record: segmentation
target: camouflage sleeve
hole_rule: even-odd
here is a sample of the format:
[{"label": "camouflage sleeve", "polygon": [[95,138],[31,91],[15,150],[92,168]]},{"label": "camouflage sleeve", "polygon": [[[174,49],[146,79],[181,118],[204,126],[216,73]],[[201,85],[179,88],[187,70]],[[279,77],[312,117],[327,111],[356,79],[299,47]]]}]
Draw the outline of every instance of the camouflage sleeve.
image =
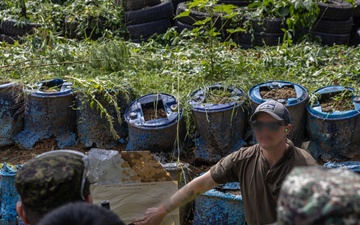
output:
[{"label": "camouflage sleeve", "polygon": [[278,218],[277,225],[290,224],[333,224],[337,225],[344,224],[359,224],[360,216],[360,176],[350,171],[341,169],[329,169],[318,166],[316,167],[297,167],[290,172],[283,183],[277,205]]}]

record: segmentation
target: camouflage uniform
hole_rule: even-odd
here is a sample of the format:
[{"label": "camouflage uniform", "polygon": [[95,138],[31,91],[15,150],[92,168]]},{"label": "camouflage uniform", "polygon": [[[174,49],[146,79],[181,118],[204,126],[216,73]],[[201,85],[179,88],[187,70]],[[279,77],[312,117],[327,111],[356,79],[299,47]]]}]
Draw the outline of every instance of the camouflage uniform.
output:
[{"label": "camouflage uniform", "polygon": [[26,209],[30,210],[37,213],[45,213],[64,204],[81,200],[81,186],[84,167],[83,159],[77,155],[64,153],[63,153],[45,155],[28,161],[17,173],[15,179],[15,185],[20,196],[22,202]]},{"label": "camouflage uniform", "polygon": [[284,181],[281,190],[277,205],[278,219],[278,225],[287,224],[299,224],[304,225],[308,224],[325,225],[341,225],[360,224],[360,176],[350,171],[342,169],[329,169],[321,167],[299,167],[292,170]]}]

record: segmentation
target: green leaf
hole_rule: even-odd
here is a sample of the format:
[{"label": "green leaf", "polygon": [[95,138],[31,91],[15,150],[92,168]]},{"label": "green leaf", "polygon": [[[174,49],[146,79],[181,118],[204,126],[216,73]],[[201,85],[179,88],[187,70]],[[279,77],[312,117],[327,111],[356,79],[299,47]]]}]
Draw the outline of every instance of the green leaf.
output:
[{"label": "green leaf", "polygon": [[289,7],[280,7],[279,10],[278,9],[280,15],[284,17],[288,16],[290,11]]},{"label": "green leaf", "polygon": [[186,17],[190,15],[190,10],[188,9],[184,11],[176,16],[175,19],[183,17]]},{"label": "green leaf", "polygon": [[237,28],[235,29],[227,29],[226,31],[231,34],[240,32],[244,32],[247,30],[243,28]]},{"label": "green leaf", "polygon": [[210,19],[212,18],[208,17],[202,20],[197,21],[192,25],[204,25],[212,20]]}]

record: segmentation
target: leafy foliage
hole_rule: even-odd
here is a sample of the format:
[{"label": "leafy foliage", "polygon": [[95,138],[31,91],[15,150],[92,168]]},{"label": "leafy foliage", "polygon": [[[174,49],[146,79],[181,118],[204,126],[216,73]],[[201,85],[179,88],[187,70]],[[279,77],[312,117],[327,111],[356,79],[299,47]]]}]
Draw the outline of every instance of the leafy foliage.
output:
[{"label": "leafy foliage", "polygon": [[[174,95],[178,99],[180,108],[184,108],[189,132],[193,131],[189,107],[187,103],[190,94],[197,89],[216,83],[235,86],[247,91],[255,84],[272,80],[286,80],[305,86],[310,92],[323,86],[337,84],[357,88],[360,81],[360,62],[354,59],[360,58],[360,47],[336,46],[321,46],[307,41],[293,46],[285,45],[274,47],[264,47],[246,50],[237,47],[235,43],[218,41],[221,33],[210,26],[199,28],[192,32],[186,30],[179,35],[173,28],[163,35],[159,35],[140,45],[126,42],[118,38],[121,34],[108,32],[102,39],[95,41],[85,39],[81,41],[59,37],[56,32],[60,32],[62,20],[65,13],[64,6],[67,10],[66,15],[72,15],[78,22],[90,16],[107,15],[99,13],[107,10],[103,7],[98,13],[85,2],[78,6],[65,3],[63,5],[55,4],[43,0],[42,4],[36,4],[32,1],[27,0],[28,20],[47,24],[43,29],[28,37],[23,42],[12,45],[1,43],[0,70],[3,79],[22,83],[28,87],[35,87],[38,81],[56,78],[60,78],[73,82],[75,90],[89,95],[88,103],[99,110],[103,117],[107,118],[110,124],[109,128],[116,138],[111,124],[120,122],[119,112],[117,118],[113,118],[95,96],[99,93],[105,95],[108,102],[120,111],[116,101],[116,94],[108,90],[113,90],[135,98],[145,94],[162,92]],[[200,0],[192,7],[198,7],[213,15],[222,14],[225,19],[233,20],[238,12],[232,6],[218,6],[208,1]],[[11,9],[0,11],[0,18],[20,15],[17,6],[13,1],[5,0]],[[311,5],[304,5],[307,1],[284,0],[281,2],[293,2],[294,11],[297,6],[305,10],[309,6],[312,13]],[[214,24],[212,17],[203,21],[204,24]],[[286,9],[280,10],[280,4],[276,13],[285,15]],[[291,19],[291,6],[288,11]],[[120,14],[113,17],[114,21]],[[77,16],[76,11],[82,12]],[[234,29],[230,32],[241,31]],[[91,12],[85,11],[92,8]],[[108,17],[115,15],[110,13]]]}]

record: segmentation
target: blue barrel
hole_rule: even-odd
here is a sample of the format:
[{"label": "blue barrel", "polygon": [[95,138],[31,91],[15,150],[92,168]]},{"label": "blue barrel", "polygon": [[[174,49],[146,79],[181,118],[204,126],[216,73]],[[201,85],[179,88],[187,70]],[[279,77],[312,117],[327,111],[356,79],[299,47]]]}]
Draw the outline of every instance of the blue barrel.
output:
[{"label": "blue barrel", "polygon": [[331,168],[342,168],[350,170],[356,173],[360,174],[360,161],[349,161],[345,162],[328,162],[324,164],[324,167]]},{"label": "blue barrel", "polygon": [[[27,149],[31,149],[36,142],[53,137],[57,139],[57,144],[60,149],[68,146],[72,146],[76,145],[76,114],[74,105],[75,99],[74,97],[71,83],[66,83],[59,79],[56,79],[51,81],[41,82],[37,90],[30,93],[25,104],[25,119],[24,130],[15,137],[15,143],[21,147]],[[44,89],[45,85],[50,90],[46,91]],[[51,89],[58,86],[59,90],[56,89],[52,90]]]},{"label": "blue barrel", "polygon": [[16,204],[19,199],[17,191],[15,185],[15,181],[16,169],[13,168],[6,163],[4,163],[0,171],[1,180],[0,183],[0,194],[1,210],[1,214],[0,225],[13,225],[17,224],[17,219]]},{"label": "blue barrel", "polygon": [[137,99],[130,104],[125,113],[125,119],[128,125],[129,135],[129,140],[126,149],[127,151],[150,150],[151,152],[170,151],[177,147],[176,141],[179,141],[179,144],[183,143],[186,131],[185,124],[183,117],[183,111],[177,107],[179,107],[175,97],[164,93],[158,94],[148,94]]},{"label": "blue barrel", "polygon": [[[127,125],[124,119],[124,113],[130,102],[130,97],[127,93],[112,91],[111,94],[113,94],[119,108],[120,114],[119,116],[117,112],[115,106],[105,99],[103,93],[96,93],[95,96],[102,106],[106,109],[107,113],[113,117],[113,132],[115,131],[118,137],[111,133],[109,122],[96,106],[96,103],[92,108],[90,104],[91,99],[83,93],[76,93],[77,115],[77,132],[80,143],[87,147],[93,147],[109,149],[114,147],[119,144],[120,141],[125,139],[128,135]],[[119,121],[118,116],[120,117],[121,121]]]},{"label": "blue barrel", "polygon": [[19,133],[23,128],[24,97],[23,96],[22,88],[20,85],[13,83],[6,83],[4,84],[0,84],[0,122],[1,126],[0,133],[0,147],[13,144],[14,143],[13,139],[15,135]]},{"label": "blue barrel", "polygon": [[[306,122],[306,105],[308,97],[308,93],[305,88],[297,84],[291,82],[281,81],[268,81],[270,82],[261,83],[254,86],[249,90],[249,99],[250,97],[252,111],[254,111],[258,105],[268,100],[276,100],[281,103],[285,105],[289,112],[292,120],[293,130],[289,133],[288,137],[296,146],[300,147],[305,139],[306,135],[305,120]],[[279,89],[286,88],[294,89],[296,93],[296,97],[286,98],[274,98],[267,96],[262,97],[261,92],[266,91]]]},{"label": "blue barrel", "polygon": [[246,225],[245,213],[243,205],[242,197],[240,193],[240,187],[238,182],[237,185],[233,185],[232,182],[214,189],[212,189],[197,197],[195,200],[194,218],[193,225],[217,225],[221,224],[232,225]]},{"label": "blue barrel", "polygon": [[220,84],[216,84],[208,87],[208,90],[225,90],[229,92],[233,100],[226,103],[215,104],[206,102],[206,91],[202,89],[197,90],[192,93],[189,103],[192,107],[191,109],[197,131],[199,136],[195,141],[196,148],[195,152],[195,158],[200,161],[216,163],[222,158],[246,145],[246,143],[243,139],[247,114],[246,105],[246,95],[244,91],[238,88],[232,87],[226,87]]},{"label": "blue barrel", "polygon": [[317,90],[313,93],[314,99],[311,106],[310,101],[307,105],[307,130],[310,141],[308,148],[315,159],[320,157],[324,160],[348,160],[354,158],[354,156],[359,155],[360,143],[360,97],[352,96],[352,101],[353,109],[344,111],[339,111],[329,112],[321,106],[322,102],[330,97],[335,96],[346,91],[353,93],[353,89],[348,87],[338,86],[327,86]]}]

